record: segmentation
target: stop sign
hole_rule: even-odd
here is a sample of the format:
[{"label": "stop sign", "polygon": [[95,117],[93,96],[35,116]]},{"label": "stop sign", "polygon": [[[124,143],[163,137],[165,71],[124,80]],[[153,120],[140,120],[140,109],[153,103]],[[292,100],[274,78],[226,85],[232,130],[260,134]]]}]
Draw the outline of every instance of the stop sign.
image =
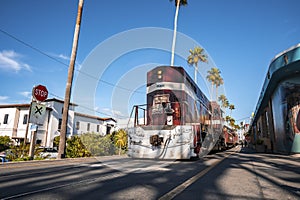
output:
[{"label": "stop sign", "polygon": [[32,93],[33,97],[38,101],[45,101],[47,99],[48,95],[48,91],[46,87],[42,85],[38,85],[34,87]]}]

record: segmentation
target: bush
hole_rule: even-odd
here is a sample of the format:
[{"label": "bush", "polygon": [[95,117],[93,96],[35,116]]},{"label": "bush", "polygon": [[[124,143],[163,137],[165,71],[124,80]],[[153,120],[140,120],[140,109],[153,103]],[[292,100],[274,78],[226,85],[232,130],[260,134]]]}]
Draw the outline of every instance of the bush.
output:
[{"label": "bush", "polygon": [[115,144],[119,149],[119,156],[123,150],[123,153],[127,148],[127,134],[125,130],[121,129],[117,132],[116,132],[113,139]]},{"label": "bush", "polygon": [[[12,144],[8,147],[10,148],[5,150],[7,159],[11,161],[24,161],[29,160],[29,155],[28,157],[29,151],[29,144],[25,145],[23,143],[19,146],[16,146]],[[37,152],[34,153],[37,154]]]},{"label": "bush", "polygon": [[102,136],[98,134],[94,133],[86,133],[79,136],[86,149],[94,156],[104,156],[113,155],[116,153],[116,149],[111,139],[111,137],[110,135]]},{"label": "bush", "polygon": [[12,141],[9,136],[0,136],[0,152],[10,148],[11,144],[12,146]]},{"label": "bush", "polygon": [[91,156],[91,154],[82,142],[79,136],[72,136],[71,138],[67,139],[66,152],[66,157],[70,158],[83,157],[87,157]]}]

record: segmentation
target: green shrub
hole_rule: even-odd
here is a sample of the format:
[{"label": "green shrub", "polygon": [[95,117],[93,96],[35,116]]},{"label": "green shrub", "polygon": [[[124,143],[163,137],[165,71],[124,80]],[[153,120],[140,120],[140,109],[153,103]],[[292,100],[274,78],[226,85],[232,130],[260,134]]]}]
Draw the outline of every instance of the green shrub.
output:
[{"label": "green shrub", "polygon": [[0,136],[0,152],[10,148],[11,144],[12,146],[12,141],[9,136]]},{"label": "green shrub", "polygon": [[115,145],[114,145],[110,135],[102,136],[96,133],[86,133],[79,136],[82,142],[88,151],[94,156],[105,156],[112,155],[116,154],[116,150]]}]

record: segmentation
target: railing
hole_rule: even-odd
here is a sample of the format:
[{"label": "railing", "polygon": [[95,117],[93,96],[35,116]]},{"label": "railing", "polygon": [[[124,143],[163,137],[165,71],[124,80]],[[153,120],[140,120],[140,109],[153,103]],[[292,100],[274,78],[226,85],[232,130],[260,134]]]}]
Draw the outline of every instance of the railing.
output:
[{"label": "railing", "polygon": [[[128,122],[127,127],[131,126],[130,125],[130,122],[133,118],[134,120],[134,127],[144,125],[146,125],[147,115],[146,117],[147,111],[147,109],[143,107],[146,107],[147,105],[148,104],[144,104],[142,105],[137,105],[133,106]],[[142,110],[143,112],[142,120],[143,122],[144,123],[140,124],[139,110]],[[134,114],[134,118],[133,116]]]}]

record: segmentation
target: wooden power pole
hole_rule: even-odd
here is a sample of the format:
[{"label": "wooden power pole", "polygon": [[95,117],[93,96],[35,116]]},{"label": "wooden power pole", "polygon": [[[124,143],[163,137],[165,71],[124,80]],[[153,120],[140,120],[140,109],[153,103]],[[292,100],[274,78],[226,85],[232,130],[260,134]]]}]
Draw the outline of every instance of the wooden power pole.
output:
[{"label": "wooden power pole", "polygon": [[74,72],[74,68],[77,52],[78,41],[80,29],[83,5],[83,0],[79,0],[77,17],[76,22],[76,24],[74,34],[72,50],[68,72],[68,77],[66,87],[64,103],[62,121],[60,137],[59,148],[58,154],[57,158],[60,159],[65,157],[66,138],[68,123],[68,118],[69,108],[71,93],[72,84]]}]

